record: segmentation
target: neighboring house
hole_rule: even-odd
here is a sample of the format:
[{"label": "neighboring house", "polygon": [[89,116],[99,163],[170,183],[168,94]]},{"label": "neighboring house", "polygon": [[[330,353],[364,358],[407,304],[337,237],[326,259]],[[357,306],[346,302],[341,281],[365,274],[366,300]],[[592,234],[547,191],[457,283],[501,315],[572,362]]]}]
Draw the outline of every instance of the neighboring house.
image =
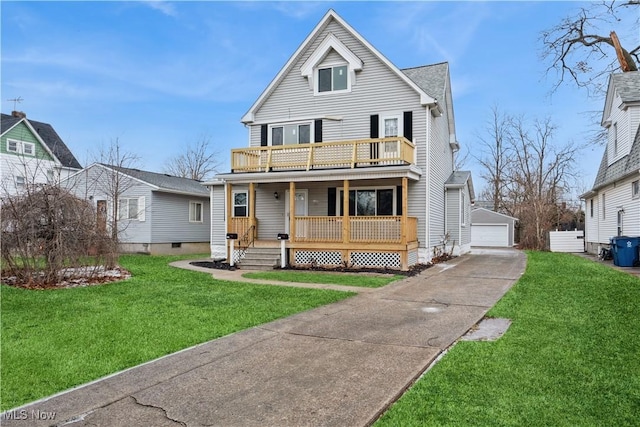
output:
[{"label": "neighboring house", "polygon": [[601,125],[607,129],[608,138],[601,163],[592,189],[579,197],[586,201],[585,220],[585,248],[587,252],[597,253],[599,247],[608,246],[612,236],[640,236],[640,72],[631,72],[612,74],[610,78],[602,118]]},{"label": "neighboring house", "polygon": [[456,254],[470,249],[470,202],[475,198],[470,173],[454,171],[454,156],[459,147],[455,132],[449,65],[442,63],[401,70],[389,61],[331,9],[295,52],[241,120],[249,130],[249,147],[231,151],[231,172],[217,175],[218,181],[210,183],[212,202],[212,257],[226,252],[225,233],[237,233],[235,259],[267,247],[279,248],[278,234],[287,233],[286,247],[290,264],[344,265],[406,269],[418,262],[428,262],[447,234]]},{"label": "neighboring house", "polygon": [[513,247],[515,243],[515,229],[518,219],[513,217],[484,208],[473,208],[471,212],[471,246],[478,247]]},{"label": "neighboring house", "polygon": [[83,168],[50,124],[28,119],[24,113],[14,111],[11,115],[1,114],[0,160],[0,196],[17,194],[29,184],[38,184],[58,181]]},{"label": "neighboring house", "polygon": [[[120,167],[98,163],[94,163],[81,171],[71,176],[63,183],[78,196],[92,201],[96,206],[98,226],[112,229],[114,215],[117,215],[117,227],[122,251],[161,254],[207,253],[209,249],[210,213],[209,191],[199,181],[135,169]],[[118,203],[114,210],[114,201],[117,197]]]}]

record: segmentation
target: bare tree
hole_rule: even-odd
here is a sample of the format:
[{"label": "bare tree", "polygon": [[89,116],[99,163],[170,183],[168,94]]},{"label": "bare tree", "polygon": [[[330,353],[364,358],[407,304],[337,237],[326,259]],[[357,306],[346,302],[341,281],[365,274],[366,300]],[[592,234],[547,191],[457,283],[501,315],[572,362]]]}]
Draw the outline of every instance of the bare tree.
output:
[{"label": "bare tree", "polygon": [[510,138],[512,160],[507,167],[508,185],[508,197],[512,214],[520,219],[521,227],[521,245],[526,248],[541,250],[546,247],[546,236],[556,222],[561,195],[570,190],[570,180],[575,176],[574,165],[574,156],[576,149],[572,143],[558,144],[553,140],[556,127],[549,118],[534,121],[530,125],[523,117],[512,119]]},{"label": "bare tree", "polygon": [[501,113],[497,105],[494,105],[491,110],[491,118],[487,121],[487,125],[485,130],[486,136],[479,135],[480,145],[480,157],[475,158],[483,168],[481,176],[488,184],[481,196],[483,199],[491,200],[494,211],[499,212],[506,208],[504,201],[507,182],[506,176],[507,172],[507,166],[511,160],[510,155],[511,147],[509,143],[510,118]]},{"label": "bare tree", "polygon": [[[637,71],[640,60],[640,46],[637,39],[640,1],[636,0],[617,1],[604,1],[592,4],[586,8],[580,8],[576,14],[565,18],[557,25],[541,33],[542,50],[541,55],[543,60],[551,62],[546,74],[555,69],[558,76],[553,92],[568,78],[579,87],[598,94],[602,92],[606,83],[606,76],[618,68],[624,71]],[[634,29],[630,39],[620,41],[615,30],[628,26]],[[602,60],[609,61],[603,66],[593,64]]]},{"label": "bare tree", "polygon": [[[100,147],[96,157],[98,162],[104,167],[97,168],[93,176],[88,176],[84,177],[85,186],[84,191],[86,199],[90,193],[97,193],[102,195],[108,199],[104,202],[109,203],[109,209],[105,206],[100,206],[101,212],[115,242],[119,243],[123,227],[120,222],[120,202],[123,194],[135,184],[133,180],[119,171],[123,168],[134,168],[138,165],[140,158],[137,154],[122,149],[120,141],[117,137],[109,145]],[[138,207],[138,209],[144,209],[144,207]]]},{"label": "bare tree", "polygon": [[188,178],[201,181],[212,178],[213,173],[217,172],[221,164],[219,152],[210,149],[210,137],[203,136],[199,141],[186,147],[183,153],[169,160],[165,166],[165,172],[179,177]]}]

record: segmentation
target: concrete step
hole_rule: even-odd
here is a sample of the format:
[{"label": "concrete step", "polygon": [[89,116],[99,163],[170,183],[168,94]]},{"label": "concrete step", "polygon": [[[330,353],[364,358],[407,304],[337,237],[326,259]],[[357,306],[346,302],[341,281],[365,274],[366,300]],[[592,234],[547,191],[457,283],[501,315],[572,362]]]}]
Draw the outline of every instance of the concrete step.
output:
[{"label": "concrete step", "polygon": [[272,268],[276,265],[279,265],[280,259],[280,250],[277,248],[261,248],[251,247],[246,250],[244,258],[238,262],[239,268],[248,269],[267,270]]}]

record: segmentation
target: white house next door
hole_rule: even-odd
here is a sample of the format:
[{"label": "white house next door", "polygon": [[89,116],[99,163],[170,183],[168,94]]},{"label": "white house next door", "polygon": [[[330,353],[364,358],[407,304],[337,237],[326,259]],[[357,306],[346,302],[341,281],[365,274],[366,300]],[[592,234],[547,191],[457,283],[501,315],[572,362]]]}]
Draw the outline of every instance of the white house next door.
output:
[{"label": "white house next door", "polygon": [[[295,190],[295,217],[308,216],[308,190],[306,189]],[[288,233],[290,232],[290,194],[289,190],[285,190],[285,232]],[[300,229],[297,234],[300,234]]]}]

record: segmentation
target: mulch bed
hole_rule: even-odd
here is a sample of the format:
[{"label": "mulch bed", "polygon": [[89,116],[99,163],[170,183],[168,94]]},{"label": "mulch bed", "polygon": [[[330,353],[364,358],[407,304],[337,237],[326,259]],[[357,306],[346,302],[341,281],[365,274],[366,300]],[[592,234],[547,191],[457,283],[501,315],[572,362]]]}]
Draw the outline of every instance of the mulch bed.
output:
[{"label": "mulch bed", "polygon": [[59,281],[51,283],[46,283],[38,282],[35,278],[31,280],[21,279],[14,276],[2,277],[2,283],[14,287],[33,290],[48,290],[92,286],[125,280],[131,277],[131,273],[120,267],[116,267],[112,269],[106,269],[101,266],[96,267],[88,267],[72,269],[68,269],[63,272]]},{"label": "mulch bed", "polygon": [[[454,257],[447,254],[432,259],[431,263],[425,264],[417,264],[411,267],[407,272],[389,268],[360,268],[343,266],[335,267],[326,267],[314,265],[298,266],[288,266],[283,269],[274,266],[274,270],[310,271],[327,272],[356,273],[399,274],[397,275],[414,276],[438,263],[446,261]],[[189,263],[192,265],[207,268],[233,271],[242,267],[238,266],[232,266],[224,260],[214,260],[210,261],[196,261]]]}]

